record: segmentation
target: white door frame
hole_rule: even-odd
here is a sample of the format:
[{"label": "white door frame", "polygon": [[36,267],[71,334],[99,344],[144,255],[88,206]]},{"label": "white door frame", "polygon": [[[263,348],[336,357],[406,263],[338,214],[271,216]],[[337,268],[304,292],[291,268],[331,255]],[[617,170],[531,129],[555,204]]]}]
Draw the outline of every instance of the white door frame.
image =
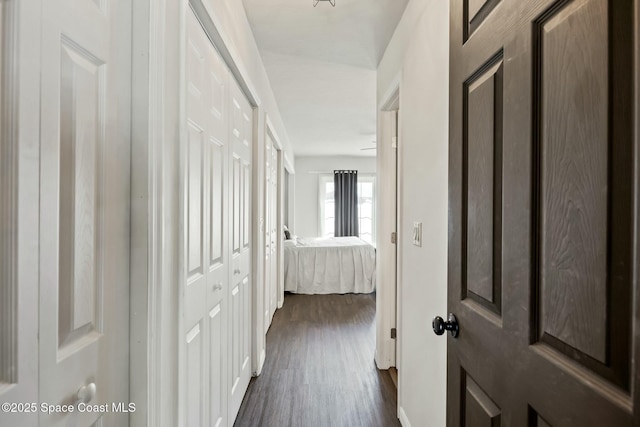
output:
[{"label": "white door frame", "polygon": [[131,249],[130,332],[130,400],[136,403],[138,409],[130,415],[130,426],[135,427],[157,426],[170,427],[178,425],[178,409],[174,403],[178,401],[178,285],[179,193],[179,160],[180,98],[179,83],[182,77],[180,38],[184,29],[183,19],[187,3],[165,0],[137,0],[132,5],[133,42],[132,91]]},{"label": "white door frame", "polygon": [[[401,87],[401,78],[400,73],[393,81],[379,104],[378,112],[377,159],[377,178],[378,185],[377,204],[379,212],[377,226],[376,312],[376,346],[375,359],[378,369],[387,369],[397,365],[398,360],[396,352],[399,348],[400,334],[396,334],[396,339],[391,339],[391,329],[395,327],[398,333],[401,329],[397,322],[397,314],[401,308],[397,306],[401,289],[399,272],[400,244],[399,225],[401,204],[397,192],[399,185],[400,173],[396,173],[399,144],[397,150],[393,145],[399,118],[397,114]],[[391,233],[396,231],[396,244],[391,242]]]},{"label": "white door frame", "polygon": [[281,309],[284,301],[284,248],[283,244],[284,216],[284,180],[285,162],[284,149],[281,140],[276,133],[275,128],[267,113],[265,113],[265,131],[271,139],[277,152],[277,177],[278,181],[277,186],[277,228],[279,231],[279,236],[277,239],[277,261],[278,269],[277,274],[278,292],[277,307]]},{"label": "white door frame", "polygon": [[[17,403],[38,402],[38,326],[39,270],[33,267],[39,266],[39,212],[37,208],[39,201],[40,122],[41,0],[19,0],[0,3],[0,155],[3,167],[0,173],[0,310],[2,316],[0,320],[0,401]],[[0,412],[0,425],[37,426],[39,417],[29,413],[9,414]]]}]

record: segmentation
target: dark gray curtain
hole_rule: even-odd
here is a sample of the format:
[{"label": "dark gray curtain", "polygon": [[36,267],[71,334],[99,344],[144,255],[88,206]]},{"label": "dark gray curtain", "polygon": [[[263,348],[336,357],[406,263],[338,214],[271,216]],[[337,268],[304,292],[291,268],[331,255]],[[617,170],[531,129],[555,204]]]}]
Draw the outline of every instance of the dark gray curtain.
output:
[{"label": "dark gray curtain", "polygon": [[359,227],[357,181],[357,171],[353,170],[336,170],[334,173],[335,214],[335,236],[359,236]]}]

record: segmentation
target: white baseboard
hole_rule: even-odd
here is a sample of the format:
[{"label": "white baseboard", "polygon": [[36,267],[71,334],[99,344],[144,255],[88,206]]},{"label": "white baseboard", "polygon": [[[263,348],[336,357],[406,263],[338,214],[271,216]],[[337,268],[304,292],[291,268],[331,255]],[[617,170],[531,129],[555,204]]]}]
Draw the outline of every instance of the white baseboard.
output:
[{"label": "white baseboard", "polygon": [[405,427],[411,427],[411,425],[405,412],[403,408],[399,406],[398,409],[398,417],[402,426]]}]

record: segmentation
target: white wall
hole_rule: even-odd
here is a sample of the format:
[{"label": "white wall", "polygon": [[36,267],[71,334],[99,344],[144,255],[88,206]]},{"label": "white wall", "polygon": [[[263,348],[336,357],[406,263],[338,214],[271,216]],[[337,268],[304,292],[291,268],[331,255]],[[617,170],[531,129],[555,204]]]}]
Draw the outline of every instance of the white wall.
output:
[{"label": "white wall", "polygon": [[331,173],[337,169],[351,169],[358,170],[359,174],[376,174],[376,157],[325,156],[319,157],[313,157],[296,157],[295,162],[296,166],[295,181],[295,197],[293,202],[295,206],[295,229],[292,229],[292,233],[301,237],[317,237],[319,233],[319,178],[321,174],[315,173],[319,171]]},{"label": "white wall", "polygon": [[[400,262],[399,319],[398,331],[399,337],[399,416],[405,427],[438,427],[446,425],[446,338],[435,336],[431,330],[431,317],[446,315],[447,287],[448,127],[448,62],[449,2],[438,0],[411,0],[378,69],[378,101],[384,101],[396,77],[400,76],[399,172],[401,209],[399,235]],[[423,247],[412,246],[412,227],[414,220],[423,222]]]}]

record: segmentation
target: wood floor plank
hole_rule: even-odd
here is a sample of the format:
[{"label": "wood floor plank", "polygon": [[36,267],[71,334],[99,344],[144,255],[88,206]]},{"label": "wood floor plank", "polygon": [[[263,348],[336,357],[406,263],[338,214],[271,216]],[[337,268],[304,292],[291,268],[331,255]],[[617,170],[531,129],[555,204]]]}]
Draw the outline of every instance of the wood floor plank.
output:
[{"label": "wood floor plank", "polygon": [[302,427],[385,427],[400,426],[396,413],[396,390],[388,372],[377,370],[374,362],[375,340],[375,295],[304,295],[286,294],[283,308],[277,311],[267,337],[267,356],[261,377],[252,379],[235,423],[235,427]]}]

